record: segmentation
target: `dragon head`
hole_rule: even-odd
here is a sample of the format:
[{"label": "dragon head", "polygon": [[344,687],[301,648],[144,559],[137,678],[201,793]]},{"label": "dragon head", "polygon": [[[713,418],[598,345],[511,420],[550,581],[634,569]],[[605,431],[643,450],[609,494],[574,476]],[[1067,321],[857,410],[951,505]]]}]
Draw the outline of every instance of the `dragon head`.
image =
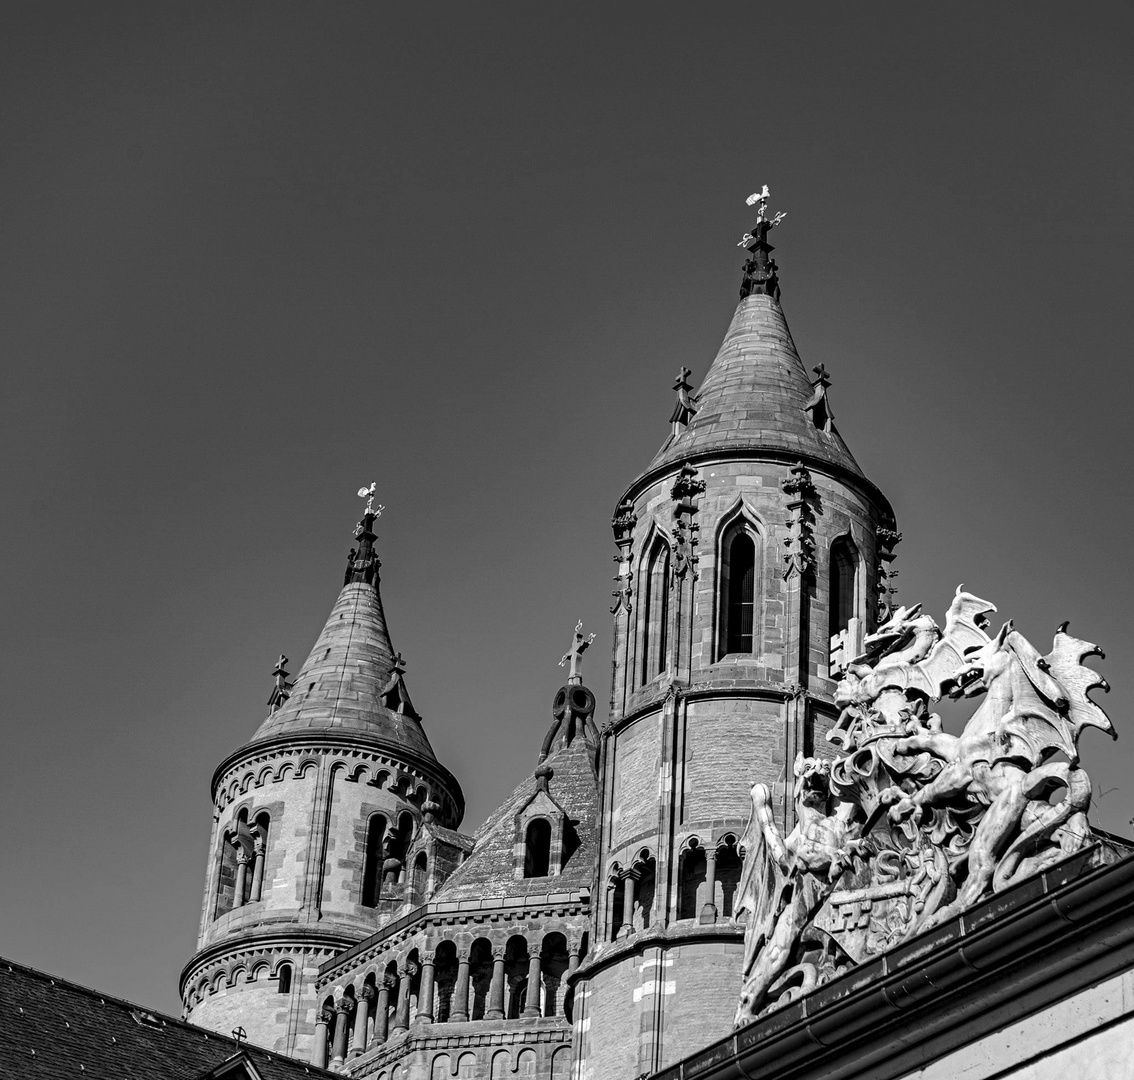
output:
[{"label": "dragon head", "polygon": [[1013,630],[1013,624],[1010,619],[1003,626],[997,635],[983,644],[966,649],[964,662],[946,682],[945,689],[951,698],[973,697],[987,691],[991,683],[1008,669],[1011,659],[1006,643],[1009,635]]},{"label": "dragon head", "polygon": [[816,807],[824,806],[830,797],[830,783],[829,764],[813,757],[806,757],[801,753],[797,755],[793,771],[796,783],[795,793],[797,802],[802,805]]}]

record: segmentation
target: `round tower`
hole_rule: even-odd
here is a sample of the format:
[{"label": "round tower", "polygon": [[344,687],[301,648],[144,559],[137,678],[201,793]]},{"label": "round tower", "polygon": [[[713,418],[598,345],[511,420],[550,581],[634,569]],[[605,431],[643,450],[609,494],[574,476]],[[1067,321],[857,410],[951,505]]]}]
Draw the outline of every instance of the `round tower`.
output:
[{"label": "round tower", "polygon": [[459,782],[437,760],[406,690],[402,658],[391,647],[380,592],[372,500],[356,530],[357,547],[350,551],[344,585],[311,652],[292,682],[281,658],[267,716],[251,740],[223,760],[212,777],[213,823],[197,952],[182,971],[180,986],[186,1020],[226,1033],[242,1027],[252,1042],[289,1055],[309,1057],[318,1020],[315,984],[319,966],[424,899],[425,888],[439,884],[443,869],[422,866],[415,845],[423,818],[455,830],[464,812]]},{"label": "round tower", "polygon": [[771,257],[764,192],[755,229],[749,235],[740,304],[697,394],[684,367],[678,376],[671,434],[647,469],[627,489],[612,519],[620,573],[615,605],[611,711],[600,740],[601,830],[593,910],[595,951],[579,970],[575,998],[577,1079],[651,1073],[730,1032],[739,992],[744,928],[733,908],[745,854],[741,841],[750,811],[750,786],[759,780],[773,787],[784,831],[793,825],[792,766],[798,753],[826,755],[825,733],[836,720],[833,677],[874,626],[897,533],[890,504],[859,468],[833,422],[825,367],[809,379],[780,308],[777,267]]}]

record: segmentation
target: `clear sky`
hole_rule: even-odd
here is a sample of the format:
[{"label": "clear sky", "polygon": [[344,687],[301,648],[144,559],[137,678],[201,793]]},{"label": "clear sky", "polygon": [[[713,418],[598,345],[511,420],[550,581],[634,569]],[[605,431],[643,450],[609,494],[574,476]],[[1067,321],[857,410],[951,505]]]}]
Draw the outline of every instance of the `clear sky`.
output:
[{"label": "clear sky", "polygon": [[1132,167],[1129,5],[386,4],[29,4],[8,6],[0,39],[0,434],[4,756],[0,954],[175,1013],[177,973],[194,950],[210,822],[209,775],[262,721],[278,653],[302,663],[337,594],[364,483],[379,482],[385,611],[435,751],[465,785],[469,830],[533,767],[575,620],[599,635],[584,670],[601,703],[608,693],[613,544],[608,522],[619,496],[665,438],[677,368],[704,376],[736,304],[748,192],[770,184],[785,310],[806,365],[826,364],[837,424],[864,470],[892,499],[901,528],[899,598],[942,615],[958,582],[991,601],[1045,652],[1057,623],[1104,646],[1118,744],[1091,730],[1081,743],[1103,827],[1127,833],[1134,810],[1134,634],[1131,630]]}]

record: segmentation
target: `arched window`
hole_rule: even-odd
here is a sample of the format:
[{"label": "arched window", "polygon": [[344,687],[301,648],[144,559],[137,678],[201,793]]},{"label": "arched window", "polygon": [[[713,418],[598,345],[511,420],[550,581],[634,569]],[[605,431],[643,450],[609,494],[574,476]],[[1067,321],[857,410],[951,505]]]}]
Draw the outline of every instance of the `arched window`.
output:
[{"label": "arched window", "polygon": [[417,904],[424,903],[426,899],[428,876],[428,861],[426,853],[422,851],[416,857],[413,864],[412,883],[412,903]]},{"label": "arched window", "polygon": [[718,645],[720,655],[736,653],[753,653],[756,649],[756,590],[758,555],[758,537],[753,528],[744,520],[737,522],[723,534],[720,551],[719,610],[720,623]]},{"label": "arched window", "polygon": [[668,647],[668,609],[670,566],[670,549],[663,539],[658,538],[653,545],[647,565],[643,605],[644,619],[641,651],[642,661],[642,683],[647,682],[666,670]]},{"label": "arched window", "polygon": [[292,980],[292,969],[291,964],[280,964],[278,971],[278,980],[277,989],[278,993],[283,994],[290,993]]},{"label": "arched window", "polygon": [[858,615],[857,606],[858,580],[858,558],[856,548],[849,538],[841,537],[831,546],[829,592],[830,636],[834,637],[850,627],[850,620]]},{"label": "arched window", "polygon": [[525,851],[524,878],[547,877],[550,871],[551,824],[544,818],[537,818],[529,822],[525,834]]},{"label": "arched window", "polygon": [[381,814],[375,814],[370,817],[367,828],[361,900],[363,906],[376,907],[379,899],[384,857],[384,846],[383,841],[386,828],[386,820]]}]

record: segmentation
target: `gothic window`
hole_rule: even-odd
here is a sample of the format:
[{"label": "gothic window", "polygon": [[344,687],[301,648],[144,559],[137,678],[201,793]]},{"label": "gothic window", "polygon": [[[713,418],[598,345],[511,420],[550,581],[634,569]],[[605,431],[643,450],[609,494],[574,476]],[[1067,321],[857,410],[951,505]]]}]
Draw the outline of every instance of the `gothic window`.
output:
[{"label": "gothic window", "polygon": [[386,828],[386,820],[381,814],[374,814],[369,819],[366,835],[361,902],[363,906],[376,907],[379,899],[384,857],[384,839]]},{"label": "gothic window", "polygon": [[858,570],[859,561],[856,548],[849,538],[841,537],[831,546],[829,592],[830,636],[834,637],[849,627],[851,618],[857,616]]},{"label": "gothic window", "polygon": [[718,641],[719,655],[754,652],[756,648],[756,604],[758,565],[758,534],[748,522],[741,518],[722,534],[720,550],[720,571],[718,605],[720,623]]},{"label": "gothic window", "polygon": [[535,818],[528,824],[525,834],[525,851],[524,878],[547,877],[550,871],[550,851],[552,831],[551,824],[544,818]]},{"label": "gothic window", "polygon": [[666,670],[668,646],[668,615],[670,564],[670,549],[663,539],[658,538],[654,544],[647,562],[643,603],[644,619],[641,651],[642,663],[642,683],[647,682]]}]

